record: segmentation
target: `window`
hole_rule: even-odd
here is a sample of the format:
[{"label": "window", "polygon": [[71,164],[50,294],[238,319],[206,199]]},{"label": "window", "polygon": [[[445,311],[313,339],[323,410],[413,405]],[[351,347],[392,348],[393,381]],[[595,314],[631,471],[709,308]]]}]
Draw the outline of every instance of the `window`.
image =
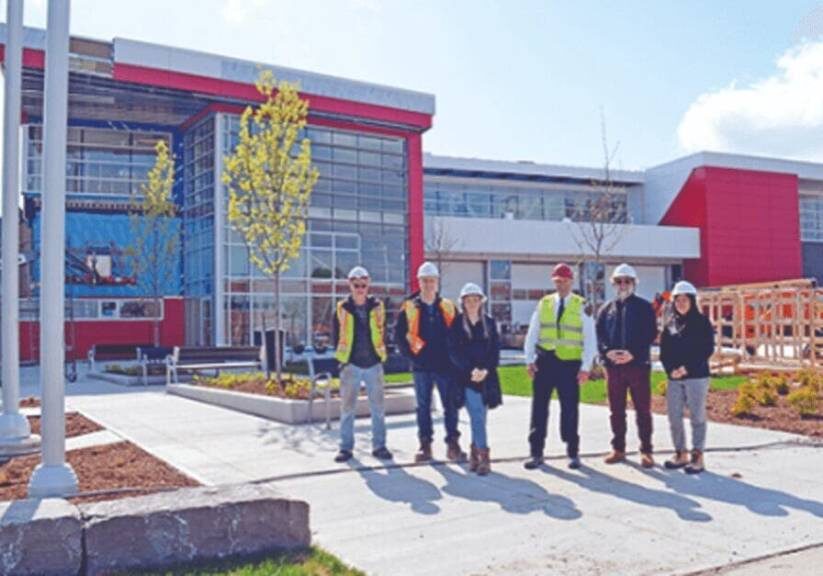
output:
[{"label": "window", "polygon": [[819,196],[815,195],[801,195],[799,200],[800,206],[800,230],[801,240],[805,242],[823,242],[823,195]]}]

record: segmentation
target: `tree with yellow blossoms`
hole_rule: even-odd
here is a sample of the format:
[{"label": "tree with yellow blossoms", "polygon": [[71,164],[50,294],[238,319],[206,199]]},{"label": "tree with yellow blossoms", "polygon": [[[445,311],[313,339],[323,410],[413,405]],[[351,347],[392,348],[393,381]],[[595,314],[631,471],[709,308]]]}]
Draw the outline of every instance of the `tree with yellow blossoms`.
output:
[{"label": "tree with yellow blossoms", "polygon": [[136,284],[144,294],[150,294],[153,305],[151,312],[153,320],[153,346],[160,346],[160,323],[163,293],[166,286],[172,284],[180,272],[178,259],[179,221],[175,216],[176,210],[172,195],[174,180],[174,162],[165,140],[158,140],[155,146],[156,157],[154,165],[148,173],[148,181],[141,185],[140,196],[133,198],[129,214],[129,224],[133,242],[125,251]]},{"label": "tree with yellow blossoms", "polygon": [[281,382],[282,361],[280,339],[282,320],[280,296],[280,276],[299,255],[305,232],[310,196],[320,174],[311,161],[311,144],[308,138],[300,138],[307,123],[308,102],[300,97],[297,86],[284,81],[277,83],[271,71],[263,71],[255,84],[264,100],[258,107],[247,106],[241,117],[238,144],[232,153],[225,158],[222,179],[229,193],[228,219],[246,242],[251,263],[274,281],[275,333],[275,361],[277,381]]}]

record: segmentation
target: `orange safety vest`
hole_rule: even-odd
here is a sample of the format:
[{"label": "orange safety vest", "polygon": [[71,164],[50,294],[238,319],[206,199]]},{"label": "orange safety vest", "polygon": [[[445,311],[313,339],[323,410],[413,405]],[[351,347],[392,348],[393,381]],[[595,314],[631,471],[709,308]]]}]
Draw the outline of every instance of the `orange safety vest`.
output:
[{"label": "orange safety vest", "polygon": [[[412,353],[416,355],[425,347],[425,341],[420,337],[419,333],[420,315],[419,310],[414,300],[408,298],[403,305],[403,310],[406,315],[408,327],[406,338]],[[440,309],[447,327],[450,328],[456,315],[456,306],[449,300],[441,297],[440,302]]]}]

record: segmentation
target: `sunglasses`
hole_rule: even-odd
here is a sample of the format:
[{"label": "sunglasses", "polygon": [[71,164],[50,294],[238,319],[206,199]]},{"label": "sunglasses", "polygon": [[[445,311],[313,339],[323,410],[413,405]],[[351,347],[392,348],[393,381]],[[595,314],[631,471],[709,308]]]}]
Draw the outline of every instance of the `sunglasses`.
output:
[{"label": "sunglasses", "polygon": [[630,279],[617,279],[613,282],[617,285],[631,285],[634,281]]},{"label": "sunglasses", "polygon": [[354,282],[350,285],[355,289],[365,289],[368,287],[368,283],[358,283]]}]

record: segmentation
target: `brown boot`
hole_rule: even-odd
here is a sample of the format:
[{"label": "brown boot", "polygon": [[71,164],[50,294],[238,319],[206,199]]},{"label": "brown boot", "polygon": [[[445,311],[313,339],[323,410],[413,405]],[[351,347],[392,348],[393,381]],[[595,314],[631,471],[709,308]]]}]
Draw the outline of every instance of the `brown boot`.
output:
[{"label": "brown boot", "polygon": [[664,462],[665,469],[678,469],[683,467],[689,464],[689,458],[687,450],[678,450],[672,458]]},{"label": "brown boot", "polygon": [[490,456],[490,448],[484,449],[478,449],[479,457],[479,462],[476,471],[477,475],[483,476],[487,475],[491,471]]},{"label": "brown boot", "polygon": [[641,466],[644,468],[653,468],[655,464],[652,454],[647,452],[648,453],[641,453]]},{"label": "brown boot", "polygon": [[685,468],[685,472],[689,474],[696,474],[700,473],[704,471],[704,463],[703,452],[699,450],[693,450],[692,453],[691,461]]},{"label": "brown boot", "polygon": [[470,452],[469,471],[476,472],[479,465],[479,451],[477,447],[473,444],[471,444],[470,448]]},{"label": "brown boot", "polygon": [[619,463],[625,461],[625,451],[614,450],[603,460],[607,464],[614,464]]},{"label": "brown boot", "polygon": [[420,447],[414,458],[415,462],[418,463],[428,462],[432,460],[431,442],[420,441]]},{"label": "brown boot", "polygon": [[457,440],[453,440],[448,442],[447,446],[447,459],[451,461],[458,462],[465,461],[467,457],[466,453],[462,451]]}]

